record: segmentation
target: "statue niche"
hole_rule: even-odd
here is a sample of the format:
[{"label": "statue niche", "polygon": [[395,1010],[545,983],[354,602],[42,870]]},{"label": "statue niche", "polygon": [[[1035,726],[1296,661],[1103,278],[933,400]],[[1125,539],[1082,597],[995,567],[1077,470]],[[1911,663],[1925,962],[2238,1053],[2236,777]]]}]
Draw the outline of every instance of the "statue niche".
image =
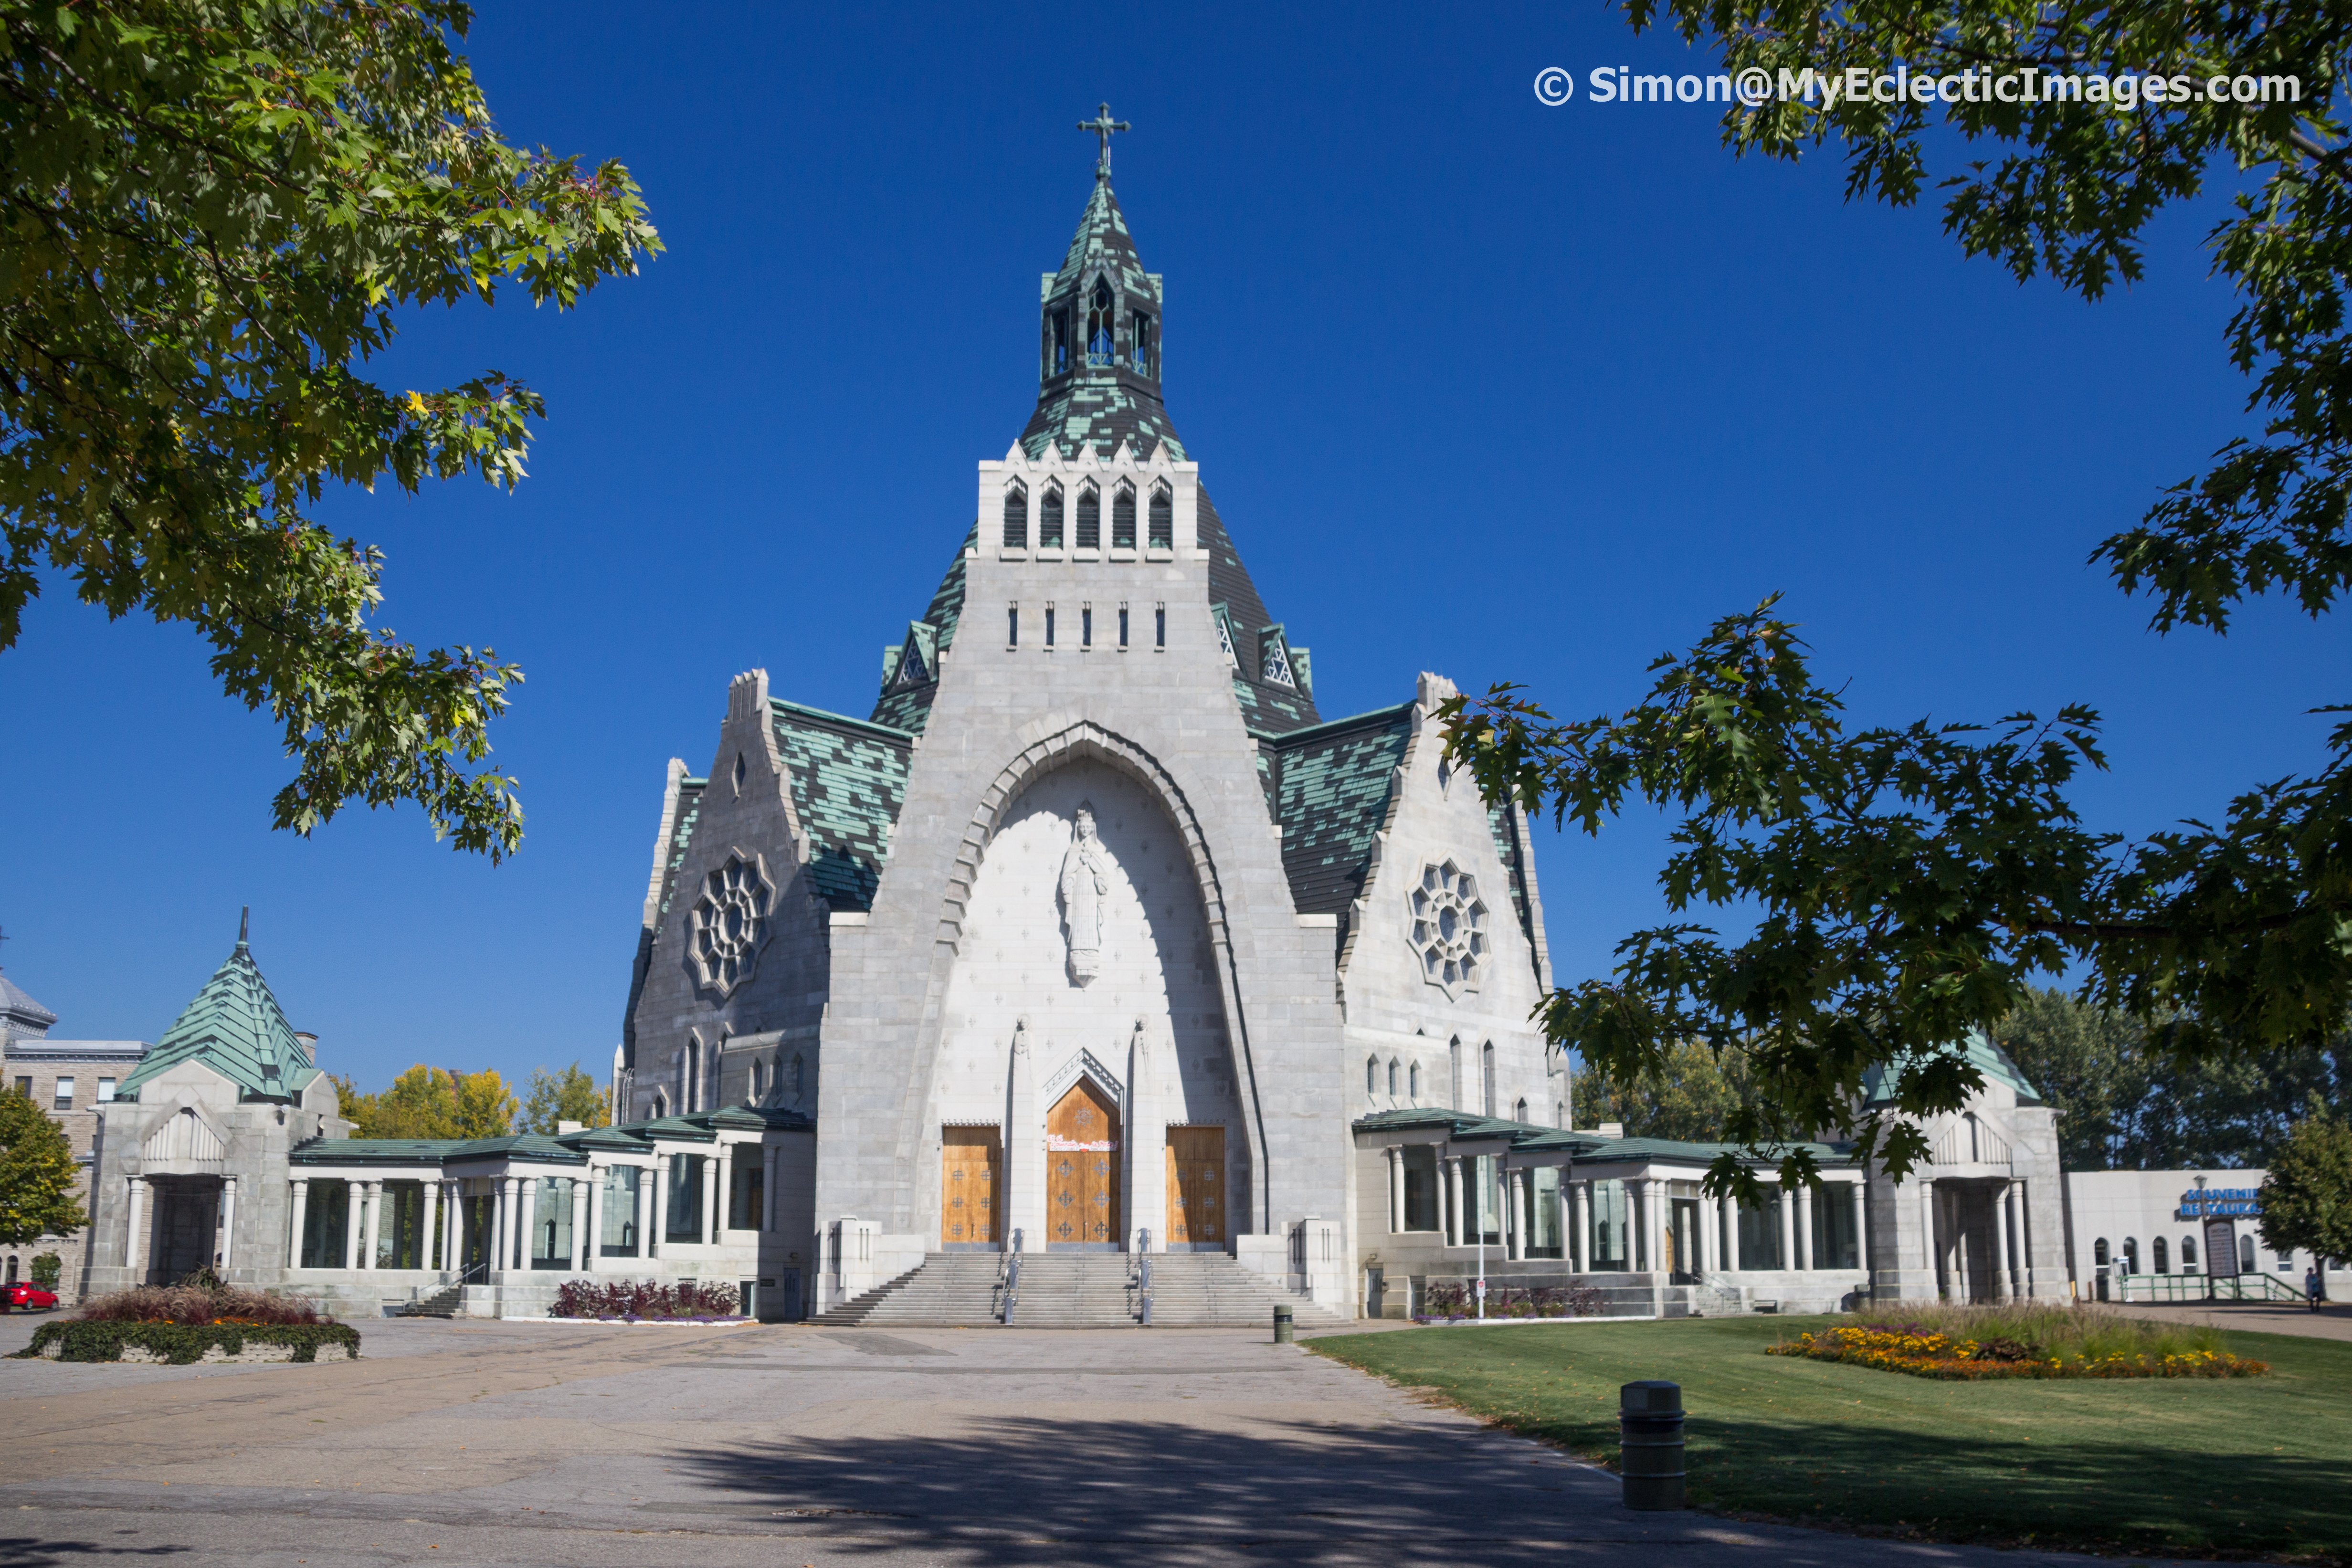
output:
[{"label": "statue niche", "polygon": [[1076,810],[1073,835],[1060,872],[1059,893],[1067,943],[1067,971],[1074,984],[1083,988],[1100,973],[1102,901],[1108,889],[1109,853],[1098,837],[1091,802],[1081,802]]}]

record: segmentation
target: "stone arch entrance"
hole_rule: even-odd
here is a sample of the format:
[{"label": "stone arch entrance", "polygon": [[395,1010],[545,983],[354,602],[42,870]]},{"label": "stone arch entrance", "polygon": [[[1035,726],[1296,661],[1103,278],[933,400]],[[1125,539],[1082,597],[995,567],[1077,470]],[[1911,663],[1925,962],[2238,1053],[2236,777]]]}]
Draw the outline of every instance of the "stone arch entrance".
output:
[{"label": "stone arch entrance", "polygon": [[1049,1249],[1110,1251],[1121,1249],[1124,1236],[1121,1195],[1121,1118],[1116,1103],[1089,1079],[1082,1077],[1063,1094],[1047,1113],[1046,1244]]}]

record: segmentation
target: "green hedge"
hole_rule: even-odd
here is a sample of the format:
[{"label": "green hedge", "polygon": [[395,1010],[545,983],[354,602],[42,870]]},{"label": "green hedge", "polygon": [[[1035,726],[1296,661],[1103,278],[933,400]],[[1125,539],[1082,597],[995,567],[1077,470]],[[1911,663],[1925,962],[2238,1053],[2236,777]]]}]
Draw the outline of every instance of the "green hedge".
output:
[{"label": "green hedge", "polygon": [[40,1358],[53,1343],[58,1345],[58,1360],[69,1362],[119,1362],[127,1345],[162,1354],[172,1364],[195,1364],[215,1344],[232,1358],[242,1354],[247,1342],[291,1346],[295,1362],[313,1363],[321,1345],[343,1345],[353,1358],[358,1354],[361,1336],[355,1329],[341,1323],[268,1325],[225,1324],[194,1325],[121,1321],[71,1321],[43,1323],[26,1350],[15,1354],[15,1359]]}]

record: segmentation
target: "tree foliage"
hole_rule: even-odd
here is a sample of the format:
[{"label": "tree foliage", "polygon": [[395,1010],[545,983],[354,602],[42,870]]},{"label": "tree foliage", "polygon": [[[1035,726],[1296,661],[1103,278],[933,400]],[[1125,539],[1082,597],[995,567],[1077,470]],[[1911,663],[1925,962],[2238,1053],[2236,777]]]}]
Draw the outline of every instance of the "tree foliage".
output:
[{"label": "tree foliage", "polygon": [[69,1143],[62,1129],[27,1096],[12,1091],[0,1091],[0,1245],[23,1246],[47,1235],[68,1238],[89,1222],[89,1217],[72,1192],[79,1176]]},{"label": "tree foliage", "polygon": [[511,1132],[518,1101],[495,1069],[469,1074],[417,1064],[400,1074],[385,1091],[362,1093],[350,1077],[335,1076],[341,1116],[354,1124],[352,1135],[360,1138],[468,1139],[501,1136]]},{"label": "tree foliage", "polygon": [[627,171],[506,144],[466,61],[453,50],[471,11],[448,0],[0,0],[0,650],[17,640],[25,606],[53,573],[114,618],[136,612],[195,629],[226,692],[277,720],[296,773],[274,800],[275,825],[306,834],[347,803],[416,803],[457,848],[501,857],[520,841],[513,779],[476,768],[519,672],[468,646],[419,650],[374,624],[383,556],[308,517],[329,487],[474,475],[510,488],[520,477],[538,394],[496,370],[442,390],[393,390],[370,382],[360,369],[391,342],[403,307],[495,299],[503,281],[561,308],[659,246]]},{"label": "tree foliage", "polygon": [[520,1125],[523,1131],[546,1134],[555,1134],[561,1122],[575,1122],[589,1129],[610,1124],[604,1094],[594,1080],[576,1062],[553,1073],[544,1069],[534,1069],[528,1082]]},{"label": "tree foliage", "polygon": [[2352,1259],[2352,1124],[2315,1101],[2273,1159],[2260,1190],[2263,1213],[2258,1225],[2265,1245],[2280,1254],[2297,1249],[2336,1260]]},{"label": "tree foliage", "polygon": [[[1543,1012],[1548,1035],[1614,1077],[1638,1081],[1675,1040],[1746,1040],[1759,1094],[1734,1134],[1759,1145],[1840,1126],[1900,1174],[1926,1155],[1919,1119],[1957,1110],[1982,1083],[1958,1044],[2022,1003],[2035,977],[2083,973],[2083,997],[2162,1030],[2150,1042],[2180,1065],[2324,1048],[2352,1005],[2352,722],[2334,727],[2318,772],[2251,785],[2219,816],[2133,841],[2084,824],[2068,794],[2082,769],[2103,768],[2097,712],[2079,704],[2043,718],[1850,728],[1838,692],[1816,681],[1797,628],[1769,599],[1654,663],[1647,696],[1624,712],[1563,723],[1507,684],[1448,706],[1449,748],[1487,793],[1591,831],[1633,800],[1681,815],[1661,883],[1677,916],[1699,904],[1753,912],[1757,925],[1743,941],[1679,921],[1625,938],[1612,974],[1556,993]],[[1736,152],[1787,157],[1835,138],[1847,151],[1849,193],[1908,206],[1928,187],[1930,149],[1972,143],[1990,154],[1944,177],[1943,224],[1967,251],[2094,298],[2141,275],[2141,234],[2158,213],[2233,169],[2231,208],[2206,235],[2214,267],[2240,291],[2227,352],[2251,377],[2260,439],[2232,442],[2091,551],[2126,592],[2151,595],[2154,628],[2223,631],[2247,595],[2283,593],[2315,618],[2332,610],[2352,579],[2352,374],[2341,287],[2352,245],[2352,150],[2333,113],[2352,24],[2340,8],[2136,1],[2089,8],[1971,0],[1625,0],[1629,20],[1721,47],[1728,70],[2009,71],[2299,76],[2301,104],[2002,102],[1777,101],[1727,113],[1724,137]],[[1863,1075],[1880,1062],[1898,1065],[1893,1101],[1860,1111]],[[1727,1156],[1709,1181],[1746,1192],[1754,1180]],[[1807,1180],[1812,1162],[1801,1148],[1781,1159],[1783,1180]]]},{"label": "tree foliage", "polygon": [[2059,1113],[2057,1127],[2062,1165],[2067,1170],[2261,1167],[2272,1162],[2315,1095],[2322,1105],[2352,1112],[2352,1040],[2339,1036],[2326,1047],[2180,1062],[2149,1040],[2149,1030],[2137,1019],[2093,1006],[2054,988],[2035,988],[1994,1032],[2025,1077]]},{"label": "tree foliage", "polygon": [[1671,1043],[1640,1077],[1628,1081],[1596,1067],[1584,1067],[1572,1075],[1571,1100],[1579,1124],[1589,1127],[1603,1122],[1621,1123],[1628,1136],[1704,1142],[1724,1140],[1737,1111],[1753,1096],[1752,1076],[1742,1051],[1736,1044],[1718,1051],[1695,1040]]}]

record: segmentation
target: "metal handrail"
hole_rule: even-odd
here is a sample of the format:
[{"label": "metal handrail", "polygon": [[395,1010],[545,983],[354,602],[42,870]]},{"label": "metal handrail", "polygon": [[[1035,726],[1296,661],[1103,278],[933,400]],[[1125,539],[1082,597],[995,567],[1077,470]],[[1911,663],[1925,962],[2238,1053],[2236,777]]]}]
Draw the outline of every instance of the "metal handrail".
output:
[{"label": "metal handrail", "polygon": [[1016,1228],[1012,1233],[1012,1249],[1005,1253],[1001,1276],[1003,1282],[1003,1302],[1001,1322],[1008,1327],[1013,1323],[1017,1302],[1021,1252],[1024,1236],[1023,1230]]},{"label": "metal handrail", "polygon": [[1150,1326],[1152,1320],[1150,1235],[1147,1228],[1138,1231],[1139,1246],[1137,1270],[1139,1296],[1139,1322],[1144,1326]]},{"label": "metal handrail", "polygon": [[2127,1302],[2137,1298],[2152,1303],[2201,1301],[2246,1300],[2300,1301],[2303,1298],[2291,1284],[2257,1270],[2230,1275],[2188,1274],[2111,1273],[2108,1280],[2118,1301]]}]

